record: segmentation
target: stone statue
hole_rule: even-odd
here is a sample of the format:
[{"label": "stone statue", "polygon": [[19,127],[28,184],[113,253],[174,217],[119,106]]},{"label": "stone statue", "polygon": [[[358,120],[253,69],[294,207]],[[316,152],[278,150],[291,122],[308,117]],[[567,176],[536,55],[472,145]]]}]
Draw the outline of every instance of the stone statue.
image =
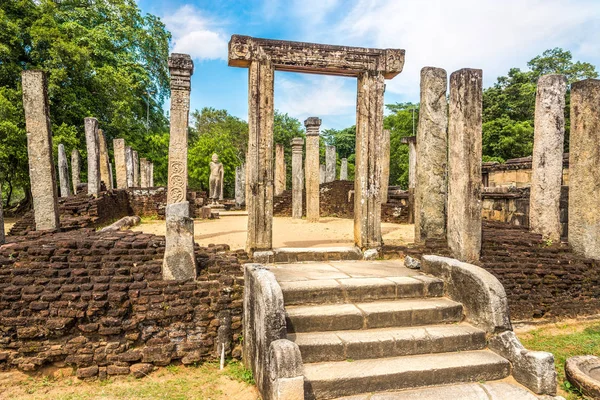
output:
[{"label": "stone statue", "polygon": [[223,194],[224,172],[223,165],[218,160],[218,156],[216,153],[212,155],[212,160],[210,166],[211,171],[209,181],[209,197],[212,201],[213,204],[217,203],[217,200],[223,200]]}]

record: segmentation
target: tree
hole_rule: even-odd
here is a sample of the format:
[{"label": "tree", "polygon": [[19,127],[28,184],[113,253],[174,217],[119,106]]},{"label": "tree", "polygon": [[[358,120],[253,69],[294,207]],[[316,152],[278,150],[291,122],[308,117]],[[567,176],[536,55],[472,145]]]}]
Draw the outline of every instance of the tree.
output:
[{"label": "tree", "polygon": [[418,121],[419,104],[409,103],[398,103],[385,106],[392,113],[384,117],[384,129],[390,129],[390,185],[400,185],[404,188],[408,188],[408,146],[401,142],[402,138],[415,135]]}]

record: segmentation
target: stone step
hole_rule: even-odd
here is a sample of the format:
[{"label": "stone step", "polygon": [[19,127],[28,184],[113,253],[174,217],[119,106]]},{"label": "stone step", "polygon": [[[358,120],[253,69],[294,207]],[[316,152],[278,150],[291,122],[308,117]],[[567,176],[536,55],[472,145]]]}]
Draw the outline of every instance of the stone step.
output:
[{"label": "stone step", "polygon": [[405,328],[385,328],[362,330],[299,333],[288,335],[288,339],[297,343],[300,349],[304,363],[353,360],[423,354],[473,350],[479,350],[485,348],[487,343],[485,332],[466,324],[453,325],[434,325]]},{"label": "stone step", "polygon": [[445,298],[423,298],[419,299],[407,299],[387,301],[376,301],[364,303],[305,306],[286,306],[286,320],[288,333],[369,329],[389,327],[403,327],[458,322],[463,319],[463,309],[461,304]]},{"label": "stone step", "polygon": [[[364,393],[398,390],[428,386],[497,380],[507,377],[510,373],[510,363],[498,355],[488,350],[480,350],[454,353],[431,354],[400,357],[320,363],[309,363],[304,365],[305,373],[305,399],[332,399]],[[455,398],[445,396],[441,398]]]},{"label": "stone step", "polygon": [[357,260],[363,260],[363,253],[356,247],[342,247],[301,248],[277,248],[273,249],[273,262],[278,263],[292,263],[303,262],[326,261]]},{"label": "stone step", "polygon": [[481,383],[470,383],[438,386],[393,392],[371,393],[339,398],[335,400],[440,400],[445,399],[468,400],[538,400],[540,398],[519,384],[504,380]]},{"label": "stone step", "polygon": [[384,278],[376,277],[337,279],[308,280],[280,282],[286,306],[290,305],[361,302],[377,300],[423,297],[438,297],[443,295],[444,285],[442,280],[424,275],[417,275],[409,277],[388,277]]}]

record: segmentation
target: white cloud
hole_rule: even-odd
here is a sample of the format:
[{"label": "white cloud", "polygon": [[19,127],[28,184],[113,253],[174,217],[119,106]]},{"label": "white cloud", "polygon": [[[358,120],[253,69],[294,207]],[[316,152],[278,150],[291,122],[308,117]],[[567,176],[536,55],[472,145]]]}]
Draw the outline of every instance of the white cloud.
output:
[{"label": "white cloud", "polygon": [[281,111],[302,121],[311,116],[317,116],[323,119],[322,129],[332,125],[327,122],[328,118],[335,119],[340,116],[354,115],[356,107],[356,80],[347,78],[315,75],[277,73],[275,79],[275,107]]},{"label": "white cloud", "polygon": [[449,72],[465,67],[484,69],[484,83],[489,86],[497,76],[506,74],[510,67],[519,66],[525,67],[525,62],[549,48],[562,47],[573,51],[575,55],[599,57],[597,42],[600,31],[600,6],[596,0],[581,0],[574,2],[559,0],[458,0],[432,0],[410,1],[388,0],[361,0],[351,7],[335,25],[327,40],[336,44],[359,45],[386,48],[402,48],[406,50],[406,61],[403,73],[387,83],[387,88],[391,93],[405,94],[412,98],[418,97],[420,69],[425,66],[435,66],[444,68]]},{"label": "white cloud", "polygon": [[207,59],[227,59],[227,37],[224,33],[219,31],[215,23],[203,15],[201,11],[190,5],[184,5],[176,10],[173,14],[167,15],[162,18],[168,30],[173,34],[173,52],[190,54],[192,58],[200,60]]}]

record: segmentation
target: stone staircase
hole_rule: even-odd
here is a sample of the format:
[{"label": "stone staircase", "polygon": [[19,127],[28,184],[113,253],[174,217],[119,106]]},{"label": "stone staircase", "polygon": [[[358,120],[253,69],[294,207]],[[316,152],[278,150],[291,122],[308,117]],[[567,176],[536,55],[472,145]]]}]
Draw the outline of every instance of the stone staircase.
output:
[{"label": "stone staircase", "polygon": [[[405,268],[401,261],[342,262],[273,265],[269,267],[279,282],[283,294],[286,318],[287,338],[298,345],[304,366],[304,390],[306,399],[333,399],[345,396],[352,400],[379,399],[535,399],[539,398],[514,381],[506,382],[511,373],[511,363],[488,348],[485,332],[465,322],[463,305],[444,296],[444,281]],[[499,381],[490,386],[488,381]],[[457,394],[447,398],[448,393]]]}]

